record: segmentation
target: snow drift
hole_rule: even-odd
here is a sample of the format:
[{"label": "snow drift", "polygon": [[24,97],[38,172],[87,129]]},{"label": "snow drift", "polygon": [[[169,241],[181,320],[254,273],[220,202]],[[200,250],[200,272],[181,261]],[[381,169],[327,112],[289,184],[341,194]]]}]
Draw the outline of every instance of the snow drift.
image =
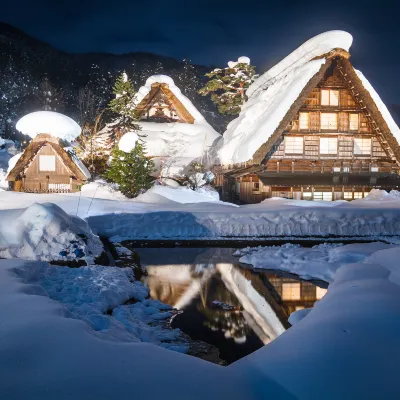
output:
[{"label": "snow drift", "polygon": [[5,210],[0,211],[0,258],[19,258],[31,260],[61,260],[65,261],[83,259],[91,260],[102,253],[102,245],[100,239],[94,235],[85,221],[77,217],[69,216],[57,205],[49,203],[40,204],[36,203],[25,209]]}]

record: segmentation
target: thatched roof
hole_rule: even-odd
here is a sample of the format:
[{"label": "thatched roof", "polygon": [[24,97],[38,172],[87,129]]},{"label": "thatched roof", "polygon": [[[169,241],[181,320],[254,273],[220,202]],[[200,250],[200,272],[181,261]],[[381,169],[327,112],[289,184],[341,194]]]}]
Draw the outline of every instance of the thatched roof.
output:
[{"label": "thatched roof", "polygon": [[36,156],[41,148],[46,145],[50,145],[58,156],[59,156],[65,166],[70,172],[73,177],[78,180],[84,181],[88,180],[86,176],[72,158],[67,151],[62,148],[59,143],[59,139],[47,134],[41,134],[36,136],[27,147],[22,155],[14,167],[9,173],[7,177],[7,181],[14,181],[19,179],[23,175],[25,171]]},{"label": "thatched roof", "polygon": [[279,125],[274,132],[268,139],[254,154],[251,162],[255,164],[260,164],[267,158],[275,143],[280,139],[291,120],[293,120],[300,108],[305,102],[308,96],[321,80],[333,62],[337,63],[337,66],[349,89],[353,95],[357,95],[357,100],[368,117],[371,127],[385,150],[391,155],[392,159],[397,161],[400,165],[400,148],[399,144],[391,132],[386,121],[382,115],[370,93],[366,89],[357,74],[349,59],[349,54],[347,51],[339,52],[334,50],[326,61],[303,89],[297,99],[292,105]]},{"label": "thatched roof", "polygon": [[311,92],[322,80],[329,69],[334,66],[341,76],[344,83],[365,115],[367,120],[387,154],[400,163],[400,131],[383,102],[367,80],[360,72],[355,70],[349,60],[350,56],[349,49],[353,40],[350,34],[340,31],[332,31],[317,36],[311,39],[290,54],[278,64],[265,73],[252,84],[247,91],[248,100],[243,106],[240,115],[229,124],[224,136],[224,142],[218,153],[222,165],[255,164],[260,164],[272,154],[275,146],[281,141],[289,123],[293,120]]},{"label": "thatched roof", "polygon": [[194,118],[185,107],[179,99],[175,95],[170,89],[167,83],[160,82],[152,83],[150,92],[144,97],[136,107],[138,118],[139,118],[149,110],[154,103],[157,96],[161,91],[165,96],[169,104],[173,107],[177,114],[179,118],[180,122],[192,124],[194,123]]}]

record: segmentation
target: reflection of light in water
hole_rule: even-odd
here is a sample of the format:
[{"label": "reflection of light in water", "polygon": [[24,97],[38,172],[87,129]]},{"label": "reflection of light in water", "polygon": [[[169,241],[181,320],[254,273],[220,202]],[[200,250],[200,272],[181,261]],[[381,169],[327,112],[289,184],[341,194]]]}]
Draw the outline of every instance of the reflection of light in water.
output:
[{"label": "reflection of light in water", "polygon": [[231,264],[217,264],[217,269],[221,274],[223,280],[228,290],[235,294],[244,310],[244,314],[246,321],[264,344],[269,343],[286,330],[274,311],[269,304],[255,289],[247,278],[240,273],[240,269]]},{"label": "reflection of light in water", "polygon": [[[285,330],[281,322],[266,300],[252,286],[251,281],[241,274],[240,269],[232,264],[197,264],[193,266],[187,265],[172,265],[159,266],[146,266],[148,274],[146,281],[153,295],[157,292],[157,298],[170,304],[175,308],[182,309],[189,305],[200,293],[209,279],[218,271],[227,290],[235,295],[244,311],[242,314],[246,322],[257,335],[264,344],[269,343]],[[246,336],[242,335],[233,339],[238,343],[246,342]],[[232,333],[230,329],[224,330],[225,337],[230,338],[235,330],[232,325]],[[213,323],[208,327],[213,330],[219,330]],[[234,322],[227,322],[228,327]],[[229,313],[225,317],[229,319]],[[160,283],[162,288],[160,293]]]}]

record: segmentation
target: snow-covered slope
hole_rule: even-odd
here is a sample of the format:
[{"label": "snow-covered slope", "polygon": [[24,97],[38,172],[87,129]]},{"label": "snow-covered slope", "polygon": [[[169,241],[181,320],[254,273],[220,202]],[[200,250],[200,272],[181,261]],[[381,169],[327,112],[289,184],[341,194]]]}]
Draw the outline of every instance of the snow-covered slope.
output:
[{"label": "snow-covered slope", "polygon": [[325,57],[314,61],[313,58],[329,53],[332,49],[340,48],[348,51],[352,43],[352,37],[349,33],[341,31],[330,31],[319,35],[309,40],[256,80],[249,88],[246,93],[249,98],[243,107],[239,117],[230,123],[223,137],[223,145],[219,152],[220,161],[224,164],[242,163],[250,160],[258,149],[273,133],[293,103],[310,80],[319,70],[325,62]]},{"label": "snow-covered slope", "polygon": [[28,135],[33,138],[40,134],[49,134],[55,137],[69,141],[74,140],[81,132],[80,126],[72,119],[62,114],[51,111],[38,111],[26,115],[19,120],[16,125],[16,129],[24,134]]}]

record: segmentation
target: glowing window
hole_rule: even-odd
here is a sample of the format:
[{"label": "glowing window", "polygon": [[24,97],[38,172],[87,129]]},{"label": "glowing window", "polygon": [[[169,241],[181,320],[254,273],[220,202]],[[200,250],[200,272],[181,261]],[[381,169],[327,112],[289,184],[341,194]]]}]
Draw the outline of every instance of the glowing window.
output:
[{"label": "glowing window", "polygon": [[327,293],[327,289],[318,287],[316,287],[316,297],[318,300],[322,298]]},{"label": "glowing window", "polygon": [[354,199],[359,199],[363,198],[363,193],[361,192],[354,192]]},{"label": "glowing window", "polygon": [[308,130],[309,128],[309,113],[304,112],[300,112],[299,115],[299,129],[302,130]]},{"label": "glowing window", "polygon": [[301,298],[301,288],[300,283],[283,283],[282,286],[282,300],[300,300]]},{"label": "glowing window", "polygon": [[359,129],[359,114],[350,114],[349,122],[350,124],[350,130],[354,131],[358,131]]},{"label": "glowing window", "polygon": [[325,89],[321,90],[321,105],[334,106],[338,106],[339,104],[339,90],[330,90]]},{"label": "glowing window", "polygon": [[337,150],[338,140],[337,138],[320,138],[320,154],[337,154]]},{"label": "glowing window", "polygon": [[324,130],[337,130],[338,124],[338,117],[337,113],[321,113],[321,129]]},{"label": "glowing window", "polygon": [[371,153],[371,139],[367,138],[354,138],[354,154],[357,155],[370,155]]},{"label": "glowing window", "polygon": [[55,171],[56,169],[56,163],[55,156],[53,155],[42,155],[40,156],[39,157],[39,170],[42,171]]},{"label": "glowing window", "polygon": [[302,154],[303,152],[303,137],[285,137],[285,153],[290,154]]}]

